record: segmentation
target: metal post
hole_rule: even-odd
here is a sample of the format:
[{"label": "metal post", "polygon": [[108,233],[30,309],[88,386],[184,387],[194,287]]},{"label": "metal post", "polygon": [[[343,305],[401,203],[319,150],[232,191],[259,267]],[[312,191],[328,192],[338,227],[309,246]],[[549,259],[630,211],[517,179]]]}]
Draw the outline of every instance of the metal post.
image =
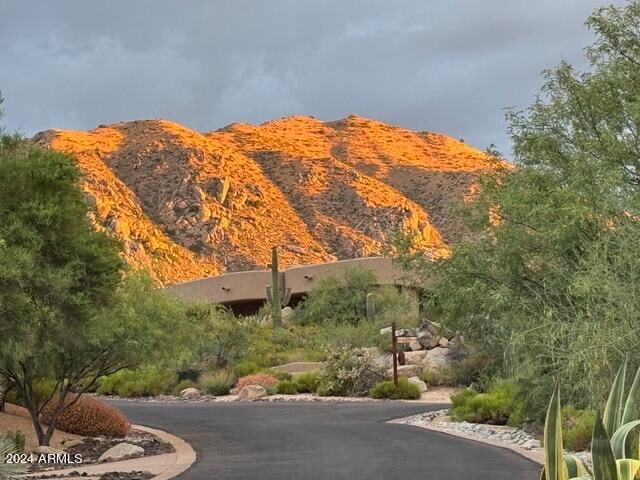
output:
[{"label": "metal post", "polygon": [[396,327],[396,323],[395,321],[391,323],[392,345],[393,369],[393,381],[395,386],[398,387],[397,359],[397,348]]}]

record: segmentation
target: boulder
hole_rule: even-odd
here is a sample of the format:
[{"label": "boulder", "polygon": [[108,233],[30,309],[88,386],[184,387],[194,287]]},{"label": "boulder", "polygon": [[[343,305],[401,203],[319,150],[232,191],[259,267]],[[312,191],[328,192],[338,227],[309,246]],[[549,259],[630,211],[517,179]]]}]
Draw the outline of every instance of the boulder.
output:
[{"label": "boulder", "polygon": [[408,382],[417,385],[420,390],[421,393],[427,392],[428,388],[427,384],[418,377],[417,376],[413,376],[408,378]]},{"label": "boulder", "polygon": [[[420,373],[421,369],[418,365],[400,365],[397,367],[398,377],[407,377],[407,378],[411,377],[416,376]],[[392,377],[393,375],[393,367],[387,371],[387,376]]]},{"label": "boulder", "polygon": [[180,391],[180,396],[181,398],[190,399],[196,398],[200,396],[201,395],[201,391],[200,390],[196,388],[190,387],[191,388],[187,388]]},{"label": "boulder", "polygon": [[448,356],[449,352],[449,348],[443,347],[436,347],[432,349],[427,351],[424,359],[422,362],[422,366],[426,368],[431,368],[440,366],[445,364],[449,362]]},{"label": "boulder", "polygon": [[379,330],[380,334],[381,335],[391,335],[392,329],[391,327],[385,327]]},{"label": "boulder", "polygon": [[439,340],[438,344],[439,346],[444,347],[448,347],[449,343],[449,341],[446,337],[443,337]]},{"label": "boulder", "polygon": [[282,320],[283,324],[287,325],[290,324],[293,316],[293,310],[290,306],[285,306],[282,310]]},{"label": "boulder", "polygon": [[415,329],[400,329],[396,330],[396,337],[415,337],[417,333]]},{"label": "boulder", "polygon": [[38,446],[31,452],[37,455],[41,455],[54,454],[58,455],[60,454],[64,454],[65,452],[59,449],[49,446]]},{"label": "boulder", "polygon": [[423,347],[420,343],[420,342],[416,340],[409,343],[409,347],[411,351],[418,351],[423,349]]},{"label": "boulder", "polygon": [[404,352],[405,360],[405,364],[412,365],[420,365],[424,359],[426,355],[427,351],[425,350],[421,350],[419,351],[414,351]]},{"label": "boulder", "polygon": [[267,396],[267,392],[265,388],[259,385],[249,385],[242,388],[238,393],[238,398],[245,400],[256,400],[263,397]]},{"label": "boulder", "polygon": [[417,330],[416,334],[418,342],[425,348],[430,349],[436,347],[441,337],[440,332],[440,327],[436,323],[426,320],[425,319]]},{"label": "boulder", "polygon": [[129,458],[135,456],[140,456],[144,455],[144,448],[139,446],[127,443],[120,443],[109,449],[100,456],[98,460],[100,462],[108,460],[119,460],[125,458]]}]

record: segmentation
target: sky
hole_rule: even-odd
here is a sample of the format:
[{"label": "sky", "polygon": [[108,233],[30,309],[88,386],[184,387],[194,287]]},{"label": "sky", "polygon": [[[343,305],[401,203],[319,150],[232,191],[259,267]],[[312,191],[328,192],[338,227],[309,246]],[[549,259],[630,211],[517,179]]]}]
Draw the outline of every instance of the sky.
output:
[{"label": "sky", "polygon": [[483,149],[493,143],[508,157],[511,147],[504,116],[506,108],[524,109],[532,103],[542,83],[541,72],[565,59],[579,68],[586,68],[583,49],[594,39],[583,23],[593,9],[608,3],[623,5],[624,1],[570,0],[232,0],[112,0],[108,1],[87,0],[0,0],[0,91],[5,100],[5,128],[30,136],[46,128],[92,129],[100,124],[147,118],[165,118],[200,131],[212,131],[233,122],[259,123],[289,115],[311,115],[322,120],[342,119],[351,113],[416,130],[428,130],[447,134]]}]

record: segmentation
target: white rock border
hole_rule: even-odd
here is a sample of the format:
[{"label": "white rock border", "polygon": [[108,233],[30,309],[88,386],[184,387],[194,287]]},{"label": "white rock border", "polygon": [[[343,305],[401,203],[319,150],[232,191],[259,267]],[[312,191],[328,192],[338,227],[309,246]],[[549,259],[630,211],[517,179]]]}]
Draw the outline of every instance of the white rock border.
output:
[{"label": "white rock border", "polygon": [[513,427],[438,420],[437,419],[449,412],[444,409],[392,420],[387,423],[410,425],[448,435],[478,442],[510,450],[524,457],[541,465],[544,465],[544,453],[538,440],[532,437],[522,430]]}]

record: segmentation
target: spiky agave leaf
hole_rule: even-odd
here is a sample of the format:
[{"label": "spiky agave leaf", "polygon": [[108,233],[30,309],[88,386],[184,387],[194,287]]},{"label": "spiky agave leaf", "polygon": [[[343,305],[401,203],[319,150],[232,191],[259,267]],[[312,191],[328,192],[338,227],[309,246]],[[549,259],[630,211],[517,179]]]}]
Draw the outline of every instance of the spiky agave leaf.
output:
[{"label": "spiky agave leaf", "polygon": [[561,422],[561,408],[559,388],[559,384],[557,382],[547,411],[544,432],[544,454],[545,458],[544,469],[545,480],[564,480],[568,479],[563,457],[564,452],[563,448]]},{"label": "spiky agave leaf", "polygon": [[626,356],[618,371],[614,380],[606,405],[603,417],[603,424],[608,436],[612,436],[619,427],[621,422],[625,379],[628,359]]},{"label": "spiky agave leaf", "polygon": [[638,396],[640,392],[640,366],[635,375],[632,385],[628,394],[621,420],[621,425],[624,425],[639,419],[637,416],[638,412]]},{"label": "spiky agave leaf", "polygon": [[636,428],[640,426],[640,420],[636,420],[622,425],[614,434],[611,438],[611,444],[612,450],[616,459],[633,459],[640,460],[639,456],[640,452],[635,452],[633,446],[632,438],[630,437],[630,433]]},{"label": "spiky agave leaf", "polygon": [[580,459],[572,455],[565,454],[563,458],[566,466],[569,479],[584,478],[588,477],[586,469]]},{"label": "spiky agave leaf", "polygon": [[5,463],[6,456],[12,453],[18,453],[14,442],[9,438],[4,436],[0,436],[0,480],[12,480],[21,478],[26,471],[26,468],[24,464],[14,463]]},{"label": "spiky agave leaf", "polygon": [[592,439],[592,459],[594,480],[617,480],[618,474],[615,457],[611,448],[610,440],[606,431],[599,412],[597,412]]},{"label": "spiky agave leaf", "polygon": [[619,480],[634,480],[640,468],[640,461],[633,459],[623,459],[616,462]]}]

